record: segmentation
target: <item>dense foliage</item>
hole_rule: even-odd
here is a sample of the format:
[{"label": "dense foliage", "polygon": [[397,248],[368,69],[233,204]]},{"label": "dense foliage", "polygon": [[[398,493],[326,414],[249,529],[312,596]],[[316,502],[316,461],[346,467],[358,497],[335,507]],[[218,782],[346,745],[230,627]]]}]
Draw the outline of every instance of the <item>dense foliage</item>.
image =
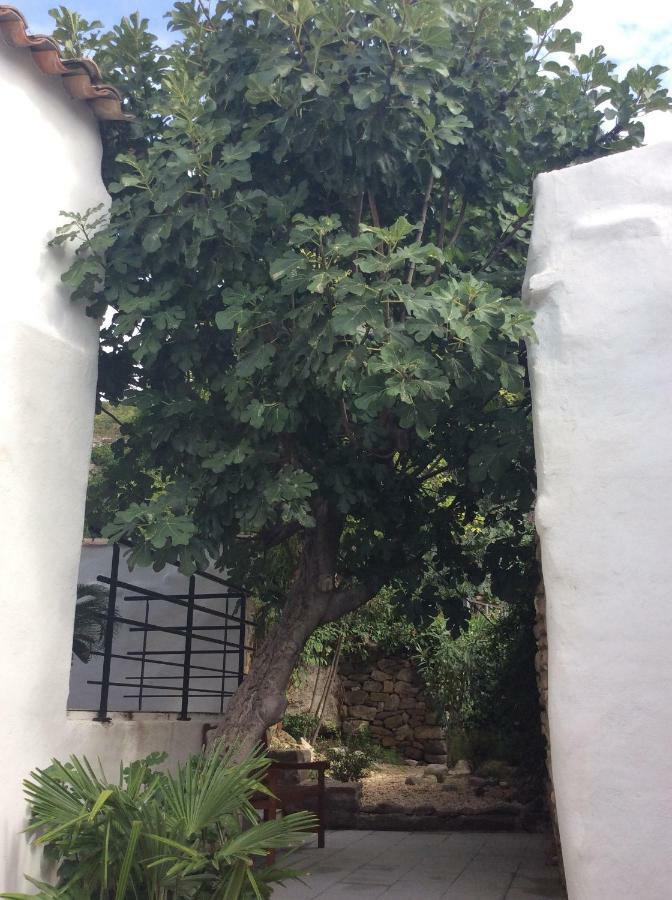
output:
[{"label": "dense foliage", "polygon": [[[668,105],[654,71],[634,70],[619,82],[600,49],[561,66],[554,52],[573,52],[577,36],[556,26],[570,6],[566,2],[543,13],[526,0],[399,3],[270,2],[220,3],[207,14],[201,4],[177,3],[170,20],[182,37],[161,51],[136,16],[105,35],[82,36],[97,23],[60,19],[56,34],[78,53],[95,46],[98,60],[125,91],[139,120],[112,141],[130,148],[114,166],[112,226],[86,241],[68,280],[89,305],[117,310],[104,341],[118,356],[131,357],[140,415],[127,448],[129,468],[160,467],[165,481],[121,514],[114,535],[132,535],[153,558],[204,562],[206,553],[218,558],[242,532],[256,534],[283,524],[310,529],[318,496],[353,523],[338,570],[355,571],[390,557],[389,543],[408,545],[414,521],[463,482],[501,478],[511,462],[519,402],[498,400],[498,388],[521,389],[517,341],[529,332],[517,296],[524,248],[519,229],[528,217],[531,180],[537,171],[636,144],[644,134],[638,113]],[[446,459],[448,473],[430,488],[431,474]],[[104,252],[106,285],[93,302]]]},{"label": "dense foliage", "polygon": [[237,764],[216,745],[209,753],[196,755],[173,775],[155,769],[166,757],[162,753],[130,764],[115,784],[74,755],[68,763],[54,762],[48,769],[34,771],[25,784],[35,842],[45,847],[48,857],[58,864],[58,886],[34,882],[41,892],[37,895],[3,894],[9,900],[20,900],[29,896],[75,900],[120,900],[129,896],[141,900],[239,900],[270,897],[273,885],[297,874],[272,864],[253,868],[253,862],[267,856],[271,851],[300,844],[315,823],[312,814],[295,813],[275,821],[261,822],[250,800],[255,793],[267,791],[261,780],[270,762],[256,753]]},{"label": "dense foliage", "polygon": [[479,614],[471,618],[467,628],[454,638],[441,615],[422,633],[415,660],[429,696],[442,718],[454,755],[478,759],[494,756],[516,762],[529,769],[536,769],[543,761],[543,741],[539,725],[538,694],[534,670],[533,609],[531,601],[490,616]]},{"label": "dense foliage", "polygon": [[[162,49],[137,15],[107,33],[60,10],[58,32],[78,52],[93,48],[106,76],[121,87],[137,120],[107,133],[105,172],[114,200],[109,221],[97,210],[73,213],[56,240],[76,242],[78,258],[64,278],[93,315],[111,306],[114,314],[103,332],[100,389],[112,400],[131,393],[138,413],[127,433],[111,489],[118,511],[105,534],[133,541],[135,561],[178,561],[186,572],[213,559],[234,569],[237,580],[284,602],[284,613],[229,709],[229,726],[257,738],[282,713],[284,689],[296,656],[314,628],[358,607],[396,577],[412,584],[432,569],[458,571],[465,563],[461,533],[479,515],[507,516],[519,529],[531,502],[532,478],[523,340],[530,337],[530,317],[519,300],[530,218],[531,184],[536,172],[636,146],[643,138],[642,112],[669,107],[657,67],[617,76],[602,49],[574,56],[577,35],[559,26],[570,2],[539,11],[530,0],[354,0],[224,0],[210,7],[194,0],[177,3],[169,15],[176,42]],[[267,559],[281,548],[287,555],[285,580],[269,581]]]}]

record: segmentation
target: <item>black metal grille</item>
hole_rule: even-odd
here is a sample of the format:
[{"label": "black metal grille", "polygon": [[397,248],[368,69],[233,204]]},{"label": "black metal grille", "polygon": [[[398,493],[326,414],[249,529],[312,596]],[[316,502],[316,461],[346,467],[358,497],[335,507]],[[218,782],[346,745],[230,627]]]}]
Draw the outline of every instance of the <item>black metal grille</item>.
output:
[{"label": "black metal grille", "polygon": [[[125,688],[124,700],[137,700],[136,711],[142,711],[147,699],[179,700],[172,712],[179,712],[178,719],[189,720],[190,702],[198,698],[215,701],[222,713],[225,699],[235,693],[230,688],[231,680],[237,687],[244,679],[245,653],[253,649],[246,641],[247,630],[254,627],[254,622],[247,618],[247,598],[244,591],[230,587],[224,580],[209,573],[199,572],[187,579],[186,593],[168,594],[119,579],[120,546],[114,544],[110,576],[98,576],[97,580],[109,586],[104,645],[95,655],[102,657],[102,673],[99,679],[89,679],[87,683],[100,686],[100,701],[95,721],[109,722],[110,688]],[[116,632],[119,626],[125,626],[127,632],[142,634],[142,649],[130,650],[120,647]],[[161,622],[160,610],[165,604],[185,610],[183,623],[169,625]],[[172,643],[167,647],[149,646],[149,636],[166,635]],[[196,592],[197,577],[216,585],[220,590]],[[137,673],[119,675],[114,671],[123,659],[125,668],[130,663],[137,667]],[[222,620],[213,624],[198,624],[198,614],[206,616],[207,621]],[[161,674],[167,669],[176,669],[175,674]],[[139,607],[142,611],[139,617],[135,612]]]}]

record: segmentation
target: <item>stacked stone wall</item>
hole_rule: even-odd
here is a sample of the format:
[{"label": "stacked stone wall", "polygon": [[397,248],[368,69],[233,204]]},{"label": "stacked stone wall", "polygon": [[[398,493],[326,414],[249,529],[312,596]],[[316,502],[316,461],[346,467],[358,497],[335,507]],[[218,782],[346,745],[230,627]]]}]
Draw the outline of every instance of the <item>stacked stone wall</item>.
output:
[{"label": "stacked stone wall", "polygon": [[446,763],[447,753],[444,734],[430,700],[425,696],[422,683],[412,662],[405,659],[374,655],[365,660],[344,659],[339,667],[343,692],[341,712],[342,727],[345,734],[351,734],[366,727],[374,739],[384,747],[395,749],[405,758],[432,763]]}]

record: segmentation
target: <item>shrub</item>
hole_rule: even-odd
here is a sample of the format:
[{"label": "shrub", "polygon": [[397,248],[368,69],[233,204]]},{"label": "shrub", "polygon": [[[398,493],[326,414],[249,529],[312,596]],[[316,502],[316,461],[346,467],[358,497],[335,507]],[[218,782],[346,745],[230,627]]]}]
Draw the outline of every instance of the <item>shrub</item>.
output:
[{"label": "shrub", "polygon": [[[300,843],[316,822],[312,815],[301,811],[275,821],[261,822],[251,802],[252,794],[266,791],[261,781],[270,761],[256,752],[238,763],[217,744],[206,754],[195,755],[173,775],[156,771],[154,767],[166,757],[157,754],[129,765],[116,784],[109,782],[102,771],[97,774],[86,760],[72,756],[68,763],[55,762],[46,770],[36,770],[24,784],[31,811],[30,831],[59,867],[57,887],[35,882],[42,898],[66,897],[70,900],[117,900],[128,897],[137,900],[204,900],[219,897],[235,900],[270,897],[272,885],[298,874],[274,865],[253,868],[254,860]],[[2,894],[6,898],[28,898],[23,894]]]},{"label": "shrub", "polygon": [[329,760],[329,773],[332,778],[341,782],[360,781],[370,773],[372,760],[366,752],[345,747],[333,747],[326,752]]},{"label": "shrub", "polygon": [[372,736],[367,726],[363,726],[347,737],[345,744],[346,748],[351,751],[358,751],[364,753],[370,762],[376,761],[379,757],[382,749]]},{"label": "shrub", "polygon": [[282,722],[282,729],[298,741],[302,738],[309,739],[317,725],[317,716],[311,713],[303,712],[304,713],[289,714],[285,716]]},{"label": "shrub", "polygon": [[466,630],[454,639],[440,615],[423,635],[416,658],[419,672],[438,711],[444,718],[453,755],[482,759],[496,755],[521,765],[533,772],[543,763],[543,738],[541,734],[536,680],[534,666],[535,640],[532,632],[533,616],[531,605],[520,602],[511,606],[493,619],[480,615],[472,617]]}]

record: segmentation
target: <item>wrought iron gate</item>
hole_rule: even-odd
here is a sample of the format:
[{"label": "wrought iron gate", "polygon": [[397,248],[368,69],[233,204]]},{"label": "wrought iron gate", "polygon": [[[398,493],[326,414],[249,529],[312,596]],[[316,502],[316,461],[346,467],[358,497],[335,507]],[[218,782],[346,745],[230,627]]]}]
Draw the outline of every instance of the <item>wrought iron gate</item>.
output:
[{"label": "wrought iron gate", "polygon": [[[255,623],[248,617],[248,604],[245,592],[230,586],[220,577],[201,571],[185,580],[186,592],[170,594],[147,588],[119,578],[120,545],[114,545],[109,577],[100,575],[97,580],[109,586],[107,614],[101,614],[105,621],[104,646],[94,654],[102,658],[102,674],[87,683],[100,686],[100,700],[95,721],[110,721],[110,689],[127,689],[122,698],[137,701],[136,710],[141,712],[151,698],[180,701],[167,711],[178,712],[181,720],[189,720],[190,703],[205,698],[223,711],[226,698],[231,696],[245,676],[245,653],[252,650],[248,636]],[[120,644],[118,633],[121,626],[127,634],[139,634],[141,641],[140,649],[130,649]],[[167,623],[161,613],[167,603],[171,609],[184,610],[183,621]],[[213,591],[197,590],[197,580],[213,584]],[[130,665],[134,666],[133,674],[118,674]],[[158,636],[165,646],[156,646],[154,640]]]}]

